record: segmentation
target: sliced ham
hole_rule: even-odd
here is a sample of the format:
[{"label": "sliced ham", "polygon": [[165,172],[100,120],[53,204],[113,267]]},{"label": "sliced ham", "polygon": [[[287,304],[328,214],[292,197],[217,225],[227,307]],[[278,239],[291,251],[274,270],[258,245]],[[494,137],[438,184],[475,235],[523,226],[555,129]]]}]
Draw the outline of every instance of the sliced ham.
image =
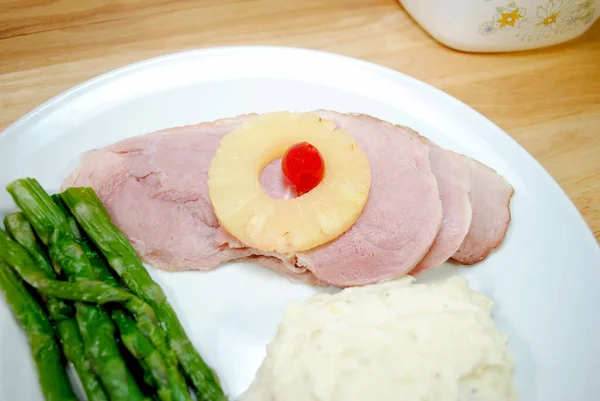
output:
[{"label": "sliced ham", "polygon": [[[371,161],[372,183],[369,200],[361,216],[349,230],[333,241],[311,251],[290,255],[265,254],[248,248],[220,228],[211,206],[206,184],[207,170],[223,136],[253,117],[245,116],[216,122],[166,130],[129,139],[87,154],[64,186],[90,186],[95,189],[115,223],[128,237],[143,259],[158,269],[169,270],[208,269],[228,260],[250,258],[278,271],[288,271],[309,283],[326,283],[342,287],[367,284],[400,277],[408,272],[423,258],[439,232],[442,221],[442,209],[436,180],[431,171],[428,146],[410,129],[395,126],[365,115],[347,115],[319,110],[319,115],[348,130],[356,139]],[[275,162],[261,176],[262,187],[274,197],[292,197]]]},{"label": "sliced ham", "polygon": [[[350,115],[321,110],[314,112],[350,132],[368,156],[371,164],[372,182],[369,199],[361,216],[349,230],[334,240],[310,251],[285,255],[261,252],[247,247],[219,226],[208,195],[207,171],[223,136],[254,117],[249,115],[208,123],[165,130],[132,138],[88,153],[63,186],[90,186],[94,188],[117,226],[124,232],[145,261],[157,268],[165,270],[194,270],[209,269],[229,260],[251,260],[303,282],[315,285],[329,284],[342,287],[370,284],[399,277],[409,272],[416,274],[441,263],[451,257],[461,263],[470,264],[480,260],[502,242],[510,217],[509,203],[513,188],[492,170],[475,161],[440,148],[406,127],[396,126],[366,115]],[[286,198],[296,196],[282,177],[279,160],[266,166],[260,177],[261,187],[273,197]]]},{"label": "sliced ham", "polygon": [[349,132],[368,156],[372,171],[372,183],[368,202],[361,216],[347,232],[333,241],[310,252],[297,254],[297,265],[306,267],[318,278],[330,284],[342,287],[369,284],[396,278],[408,273],[420,261],[430,248],[441,227],[442,211],[436,180],[431,170],[429,159],[429,149],[417,134],[408,128],[396,126],[366,115],[347,115],[329,111],[318,111],[317,114]]},{"label": "sliced ham", "polygon": [[442,264],[453,256],[458,250],[468,232],[471,222],[472,212],[469,194],[471,184],[469,164],[465,161],[466,157],[442,148],[431,141],[426,139],[430,152],[430,159],[432,171],[436,178],[442,204],[443,216],[442,226],[429,251],[417,266],[410,274],[415,275]]},{"label": "sliced ham", "polygon": [[457,252],[453,255],[452,259],[461,264],[469,265],[479,262],[488,256],[490,252],[502,243],[506,234],[511,218],[510,203],[514,190],[503,177],[490,168],[477,161],[464,157],[465,164],[469,166],[470,170],[471,183],[469,195],[472,207],[472,218],[468,233]]},{"label": "sliced ham", "polygon": [[170,129],[150,134],[134,137],[86,154],[72,175],[64,182],[63,186],[90,186],[96,191],[114,222],[126,235],[144,261],[159,269],[170,271],[213,268],[226,261],[250,256],[252,252],[244,247],[229,247],[227,243],[229,236],[223,235],[209,199],[206,178],[208,168],[222,137],[253,117],[243,116],[211,123]]}]

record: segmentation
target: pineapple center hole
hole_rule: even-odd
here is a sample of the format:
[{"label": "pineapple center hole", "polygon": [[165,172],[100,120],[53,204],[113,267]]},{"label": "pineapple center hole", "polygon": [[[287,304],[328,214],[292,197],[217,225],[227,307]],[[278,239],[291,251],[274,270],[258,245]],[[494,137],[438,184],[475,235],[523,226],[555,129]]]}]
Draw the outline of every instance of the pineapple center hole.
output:
[{"label": "pineapple center hole", "polygon": [[281,158],[277,158],[269,163],[261,172],[259,180],[262,190],[271,197],[277,199],[289,199],[297,197],[297,193],[292,188],[286,181],[281,166]]}]

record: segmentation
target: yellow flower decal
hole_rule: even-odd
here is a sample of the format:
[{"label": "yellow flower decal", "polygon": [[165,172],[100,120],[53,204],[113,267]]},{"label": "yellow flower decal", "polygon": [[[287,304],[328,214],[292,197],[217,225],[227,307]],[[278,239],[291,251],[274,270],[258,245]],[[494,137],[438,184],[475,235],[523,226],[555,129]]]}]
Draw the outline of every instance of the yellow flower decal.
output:
[{"label": "yellow flower decal", "polygon": [[[497,13],[492,20],[487,22],[487,32],[481,32],[483,27],[480,27],[480,32],[484,34],[488,34],[498,29],[505,30],[517,27],[525,20],[526,13],[526,9],[521,7],[517,7],[514,1],[503,7],[499,7],[496,9]],[[491,32],[490,31],[490,22],[492,27]]]},{"label": "yellow flower decal", "polygon": [[543,24],[546,25],[551,25],[556,23],[556,19],[558,14],[558,12],[555,13],[547,17],[541,22],[536,25],[539,25]]},{"label": "yellow flower decal", "polygon": [[522,17],[519,13],[519,9],[515,9],[509,12],[503,13],[502,13],[500,18],[498,21],[500,25],[501,28],[505,27],[510,26],[514,27],[516,22]]},{"label": "yellow flower decal", "polygon": [[549,36],[554,33],[563,33],[579,25],[589,24],[593,19],[595,12],[594,4],[595,0],[548,0],[547,6],[538,6],[534,17],[528,17],[526,8],[517,6],[515,1],[511,2],[505,7],[496,8],[497,13],[492,19],[480,24],[479,33],[483,35],[489,35],[501,30],[519,29],[517,37],[529,41]]}]

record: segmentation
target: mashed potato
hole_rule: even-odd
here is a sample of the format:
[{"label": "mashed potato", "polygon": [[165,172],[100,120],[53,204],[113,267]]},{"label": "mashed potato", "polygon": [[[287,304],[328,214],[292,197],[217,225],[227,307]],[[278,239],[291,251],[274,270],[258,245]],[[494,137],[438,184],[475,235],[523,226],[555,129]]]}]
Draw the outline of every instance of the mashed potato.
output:
[{"label": "mashed potato", "polygon": [[252,385],[241,397],[241,401],[497,401],[517,400],[512,380],[513,361],[506,345],[506,337],[498,332],[490,316],[491,302],[481,294],[471,290],[465,280],[456,278],[434,285],[414,284],[411,277],[402,280],[360,288],[351,288],[334,295],[321,295],[289,308],[274,340],[267,348],[267,355]]}]

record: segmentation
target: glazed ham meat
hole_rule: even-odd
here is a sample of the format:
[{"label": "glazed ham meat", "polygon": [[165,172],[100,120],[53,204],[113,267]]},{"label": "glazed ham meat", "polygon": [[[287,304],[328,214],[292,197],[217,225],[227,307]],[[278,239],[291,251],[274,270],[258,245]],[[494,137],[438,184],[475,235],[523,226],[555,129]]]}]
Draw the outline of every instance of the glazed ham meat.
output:
[{"label": "glazed ham meat", "polygon": [[[71,176],[65,180],[63,187],[90,186],[96,191],[116,225],[125,233],[144,261],[156,268],[169,271],[210,269],[230,260],[252,260],[299,280],[312,284],[324,284],[345,287],[369,284],[394,279],[409,273],[416,274],[438,265],[451,258],[463,264],[474,263],[484,258],[502,242],[510,219],[509,205],[512,189],[503,178],[490,169],[466,157],[441,148],[408,128],[391,124],[366,115],[319,110],[314,113],[346,130],[354,137],[369,159],[372,177],[370,195],[363,212],[351,228],[334,240],[308,251],[286,254],[267,253],[247,247],[219,226],[208,194],[207,171],[223,137],[257,115],[246,115],[215,122],[169,129],[131,138],[86,154]],[[273,197],[279,198],[296,196],[283,178],[278,160],[266,166],[260,177],[262,189]]]}]

